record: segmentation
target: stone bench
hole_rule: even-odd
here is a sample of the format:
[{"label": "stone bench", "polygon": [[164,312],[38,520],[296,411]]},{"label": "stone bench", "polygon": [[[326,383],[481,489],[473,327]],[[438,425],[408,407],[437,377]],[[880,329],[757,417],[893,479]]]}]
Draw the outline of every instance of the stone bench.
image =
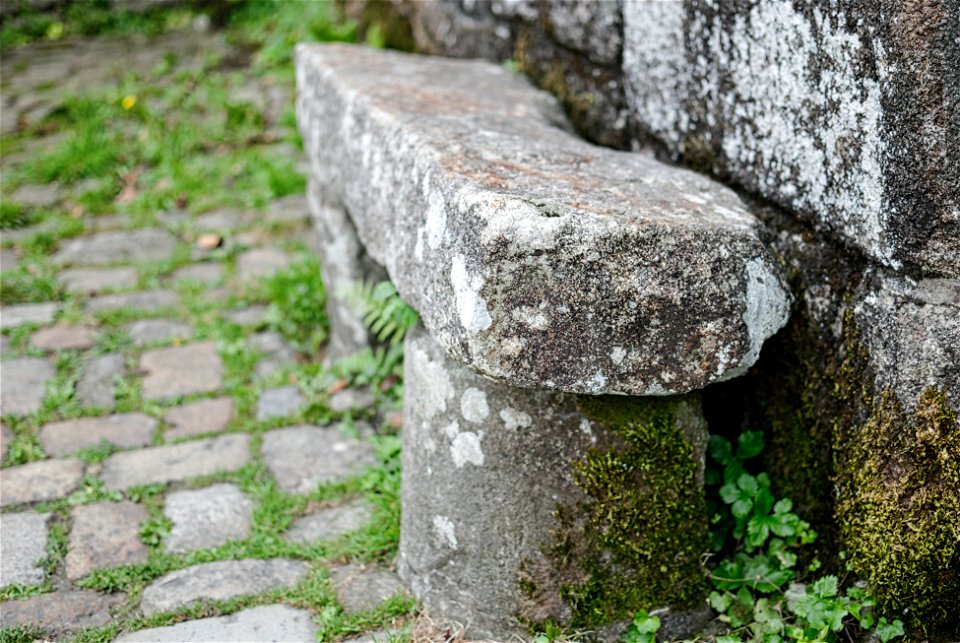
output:
[{"label": "stone bench", "polygon": [[596,147],[575,135],[554,99],[508,71],[490,63],[422,57],[342,45],[301,45],[297,51],[298,119],[311,166],[309,198],[324,244],[321,260],[330,292],[334,346],[341,351],[366,343],[363,327],[336,296],[337,290],[382,268],[426,327],[409,334],[406,350],[403,511],[399,566],[402,575],[428,607],[469,625],[470,635],[501,639],[550,620],[578,627],[615,623],[636,609],[694,604],[705,589],[698,562],[707,536],[701,477],[707,431],[695,390],[743,374],[757,359],[762,343],[787,322],[790,301],[780,269],[759,238],[759,225],[736,193],[696,173],[666,165],[648,156]]}]

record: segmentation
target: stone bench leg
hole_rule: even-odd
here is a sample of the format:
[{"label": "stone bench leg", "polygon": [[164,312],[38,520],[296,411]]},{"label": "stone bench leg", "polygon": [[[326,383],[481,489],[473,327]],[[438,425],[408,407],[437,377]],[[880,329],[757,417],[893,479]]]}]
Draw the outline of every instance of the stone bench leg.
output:
[{"label": "stone bench leg", "polygon": [[626,619],[638,609],[702,604],[706,583],[699,562],[708,540],[702,478],[707,433],[697,396],[660,398],[590,397],[518,388],[490,381],[445,356],[443,349],[420,327],[407,335],[405,359],[405,410],[400,557],[400,575],[433,614],[467,625],[468,637],[504,640],[550,621],[579,628],[594,628]]},{"label": "stone bench leg", "polygon": [[370,333],[352,305],[344,295],[345,291],[355,288],[363,281],[379,282],[387,278],[385,270],[368,255],[358,237],[356,229],[346,210],[325,199],[312,178],[307,191],[309,205],[320,242],[319,254],[322,272],[327,291],[327,311],[330,322],[330,335],[327,354],[328,358],[336,358],[362,351],[373,343]]}]

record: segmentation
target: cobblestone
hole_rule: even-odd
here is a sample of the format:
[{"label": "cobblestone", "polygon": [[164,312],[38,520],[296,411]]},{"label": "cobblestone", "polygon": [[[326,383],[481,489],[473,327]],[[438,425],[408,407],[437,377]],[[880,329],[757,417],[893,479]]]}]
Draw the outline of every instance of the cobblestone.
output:
[{"label": "cobblestone", "polygon": [[256,595],[273,589],[293,586],[305,576],[310,567],[305,562],[287,559],[265,560],[231,560],[200,564],[170,573],[156,580],[144,590],[140,608],[146,616],[161,611],[170,611],[205,600],[223,601],[246,595]]},{"label": "cobblestone", "polygon": [[0,588],[15,584],[24,585],[33,585],[42,582],[44,578],[44,571],[39,562],[46,557],[46,548],[48,532],[47,523],[50,513],[41,513],[26,512],[22,513],[7,513],[0,515],[0,582]]},{"label": "cobblestone", "polygon": [[333,394],[330,398],[328,406],[332,411],[339,412],[344,412],[356,410],[363,410],[368,408],[374,404],[374,395],[368,388],[362,389],[346,389]]},{"label": "cobblestone", "polygon": [[82,461],[75,459],[65,459],[63,460],[46,460],[0,469],[0,506],[9,506],[24,503],[51,500],[65,496],[77,488],[83,476],[84,466]]},{"label": "cobblestone", "polygon": [[235,410],[233,399],[229,397],[221,397],[212,399],[200,400],[175,408],[166,414],[164,421],[171,425],[165,432],[164,437],[168,440],[172,440],[207,433],[222,432],[233,417]]},{"label": "cobblestone", "polygon": [[240,488],[232,484],[216,484],[201,489],[172,492],[167,496],[164,514],[173,524],[171,531],[164,539],[164,546],[167,551],[178,553],[220,546],[229,540],[242,540],[248,537],[250,532],[254,503]]},{"label": "cobblestone", "polygon": [[221,471],[230,471],[245,465],[250,459],[249,436],[244,434],[230,434],[217,437],[176,444],[114,454],[104,461],[101,478],[108,489],[117,490],[153,483],[164,483],[184,480]]},{"label": "cobblestone", "polygon": [[86,265],[107,264],[122,261],[152,261],[166,259],[173,253],[176,245],[176,238],[167,231],[154,228],[143,228],[130,231],[109,231],[70,240],[52,257],[54,261],[61,264]]},{"label": "cobblestone", "polygon": [[299,412],[305,402],[297,387],[293,385],[265,390],[260,396],[257,407],[257,420],[264,420],[295,415]]},{"label": "cobblestone", "polygon": [[65,563],[67,576],[72,580],[80,578],[96,568],[111,567],[123,564],[132,564],[146,562],[149,550],[139,539],[140,526],[149,517],[143,505],[128,501],[116,502],[105,502],[75,507],[72,511],[73,524],[70,532],[69,547]]},{"label": "cobblestone", "polygon": [[155,400],[181,395],[213,392],[222,388],[223,364],[212,341],[144,352],[141,358],[140,368],[147,373],[142,384],[144,399]]},{"label": "cobblestone", "polygon": [[251,281],[271,276],[289,266],[290,258],[283,252],[274,248],[251,249],[238,256],[236,264],[236,276],[241,281]]},{"label": "cobblestone", "polygon": [[190,643],[216,641],[273,641],[314,643],[315,639],[315,627],[312,622],[313,616],[309,611],[278,604],[251,608],[226,616],[207,618],[183,622],[171,626],[148,629],[120,636],[114,643],[147,643],[170,642]]},{"label": "cobblestone", "polygon": [[57,281],[69,291],[77,293],[98,293],[112,289],[131,288],[136,285],[138,277],[136,269],[129,267],[116,267],[112,268],[79,268],[65,269],[58,274]]},{"label": "cobblestone", "polygon": [[45,360],[37,358],[20,358],[22,359],[4,360],[0,369],[0,412],[4,415],[27,415],[40,409],[42,401],[46,393],[45,381],[54,378],[55,372],[54,366]]},{"label": "cobblestone", "polygon": [[57,635],[76,631],[84,628],[104,626],[111,621],[109,609],[120,604],[125,597],[121,594],[108,595],[88,590],[79,591],[61,591],[33,596],[27,599],[4,602],[0,608],[0,623],[5,628],[26,625],[30,625],[41,628],[48,634]]},{"label": "cobblestone", "polygon": [[173,308],[179,304],[179,299],[174,291],[161,289],[162,290],[145,291],[101,296],[90,299],[86,306],[86,311],[92,313],[105,312],[121,310],[137,310],[145,312],[154,312],[169,308]]},{"label": "cobblestone", "polygon": [[197,263],[182,268],[176,271],[173,275],[173,281],[188,280],[207,284],[216,283],[223,279],[223,266],[219,263]]},{"label": "cobblestone", "polygon": [[0,424],[0,464],[6,458],[10,445],[14,438],[14,434],[6,425]]},{"label": "cobblestone", "polygon": [[30,344],[32,348],[43,351],[80,350],[91,348],[95,343],[97,336],[96,331],[83,327],[75,327],[59,326],[40,330],[33,334],[30,339]]},{"label": "cobblestone", "polygon": [[75,393],[82,406],[113,408],[115,399],[116,380],[125,374],[125,365],[123,356],[119,354],[106,354],[88,358],[83,362],[81,374]]},{"label": "cobblestone", "polygon": [[357,564],[349,564],[332,568],[331,577],[337,598],[346,613],[353,614],[374,609],[385,600],[397,593],[405,591],[404,586],[396,575],[386,570],[373,567],[367,567]]},{"label": "cobblestone", "polygon": [[246,308],[227,312],[224,315],[224,319],[230,322],[243,326],[259,326],[266,322],[266,306],[258,305],[254,305]]},{"label": "cobblestone", "polygon": [[158,423],[156,419],[141,413],[126,413],[99,417],[84,418],[51,423],[43,426],[38,433],[46,454],[59,457],[78,450],[106,442],[120,448],[140,447],[149,445]]},{"label": "cobblestone", "polygon": [[359,473],[363,467],[375,462],[372,448],[369,444],[353,438],[346,437],[335,427],[322,428],[304,425],[270,431],[263,436],[262,452],[265,463],[281,489],[289,493],[309,493],[319,485],[340,480]]},{"label": "cobblestone", "polygon": [[166,319],[144,319],[129,324],[125,330],[132,340],[135,346],[143,346],[148,344],[184,340],[193,336],[194,330],[190,325],[176,320]]},{"label": "cobblestone", "polygon": [[286,534],[286,539],[291,542],[300,543],[311,543],[324,540],[332,540],[357,529],[368,523],[372,515],[370,504],[366,500],[360,499],[343,505],[321,509],[295,521]]},{"label": "cobblestone", "polygon": [[0,307],[0,329],[13,328],[30,323],[44,325],[52,322],[59,308],[57,303],[34,303]]}]

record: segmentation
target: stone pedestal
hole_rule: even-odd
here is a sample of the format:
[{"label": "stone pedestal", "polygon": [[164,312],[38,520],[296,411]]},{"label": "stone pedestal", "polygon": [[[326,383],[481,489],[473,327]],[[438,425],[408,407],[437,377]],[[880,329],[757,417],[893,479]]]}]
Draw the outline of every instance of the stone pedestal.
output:
[{"label": "stone pedestal", "polygon": [[469,637],[505,640],[551,621],[577,628],[593,628],[629,618],[635,610],[667,606],[688,606],[702,599],[704,586],[698,558],[706,548],[706,520],[702,486],[702,470],[707,435],[697,396],[658,398],[590,397],[524,389],[493,382],[450,359],[426,332],[419,328],[408,335],[405,358],[405,414],[400,575],[434,616],[465,624]]}]

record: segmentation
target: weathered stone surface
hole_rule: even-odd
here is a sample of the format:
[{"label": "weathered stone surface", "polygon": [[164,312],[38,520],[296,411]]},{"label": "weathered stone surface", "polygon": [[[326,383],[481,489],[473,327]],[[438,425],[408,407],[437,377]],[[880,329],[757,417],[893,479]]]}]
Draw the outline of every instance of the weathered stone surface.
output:
[{"label": "weathered stone surface", "polygon": [[77,488],[83,476],[84,466],[82,461],[73,459],[46,460],[0,469],[0,506],[7,506],[30,502],[36,502],[50,500],[65,496]]},{"label": "weathered stone surface", "polygon": [[197,643],[213,641],[281,641],[291,643],[312,643],[315,639],[315,627],[312,622],[313,616],[309,611],[278,604],[251,608],[225,616],[207,618],[183,622],[171,626],[147,629],[123,635],[116,639],[116,643]]},{"label": "weathered stone surface", "polygon": [[123,356],[119,354],[106,354],[87,358],[83,363],[81,375],[75,393],[82,406],[112,408],[115,400],[116,380],[124,375],[125,365]]},{"label": "weathered stone surface", "polygon": [[259,594],[273,589],[293,586],[306,575],[309,568],[306,562],[287,559],[265,560],[232,560],[200,564],[173,572],[154,581],[144,590],[140,609],[147,615],[162,611],[171,611],[183,606],[202,601],[227,600],[241,596]]},{"label": "weathered stone surface", "polygon": [[156,419],[141,413],[124,413],[107,416],[76,419],[46,424],[40,429],[39,438],[47,454],[56,457],[62,456],[77,450],[96,445],[103,441],[120,448],[129,448],[149,445],[158,423]]},{"label": "weathered stone surface", "polygon": [[258,305],[254,305],[245,308],[228,312],[224,314],[224,319],[233,323],[244,326],[257,326],[264,323],[267,309],[266,306]]},{"label": "weathered stone surface", "polygon": [[613,151],[588,144],[569,132],[554,99],[501,68],[486,63],[427,59],[349,47],[302,45],[298,50],[299,121],[318,186],[329,203],[345,205],[369,254],[385,267],[406,301],[419,310],[428,329],[452,355],[489,376],[519,385],[588,393],[619,392],[640,395],[660,395],[688,391],[744,373],[756,360],[762,343],[786,322],[790,302],[778,267],[759,239],[759,225],[736,194],[703,176],[661,164],[646,156]]},{"label": "weathered stone surface", "polygon": [[125,330],[136,346],[142,346],[154,343],[162,343],[187,339],[193,336],[194,330],[190,325],[176,320],[168,319],[144,319],[129,324]]},{"label": "weathered stone surface", "polygon": [[249,337],[249,345],[263,355],[255,367],[254,372],[255,376],[261,379],[269,376],[281,369],[292,364],[296,361],[296,352],[283,338],[280,334],[274,331],[264,331]]},{"label": "weathered stone surface", "polygon": [[321,428],[307,425],[303,425],[270,431],[264,434],[261,451],[266,465],[282,490],[291,493],[308,493],[320,485],[358,474],[362,468],[375,462],[372,448],[369,444],[356,439],[343,436],[338,427]]},{"label": "weathered stone surface", "polygon": [[260,396],[257,406],[257,420],[263,420],[294,415],[300,411],[305,402],[297,387],[293,385],[265,390]]},{"label": "weathered stone surface", "polygon": [[172,426],[165,431],[164,438],[171,440],[206,433],[222,432],[233,417],[235,405],[232,398],[228,397],[212,399],[195,401],[173,409],[164,416],[164,421]]},{"label": "weathered stone surface", "polygon": [[61,271],[57,276],[57,281],[65,287],[68,291],[80,293],[96,293],[116,288],[130,288],[136,285],[138,277],[136,269],[132,267],[121,266],[112,268],[72,268]]},{"label": "weathered stone surface", "polygon": [[362,389],[345,389],[331,395],[328,405],[331,411],[342,412],[367,409],[374,404],[374,396],[372,391],[368,388]]},{"label": "weathered stone surface", "polygon": [[[569,622],[575,609],[592,609],[568,603],[562,588],[590,587],[604,597],[604,613],[627,619],[635,610],[698,602],[706,594],[699,558],[707,546],[706,510],[701,483],[708,431],[696,397],[634,399],[616,396],[600,398],[523,389],[489,381],[453,360],[420,328],[408,333],[405,351],[405,411],[401,529],[398,565],[401,577],[428,609],[468,626],[468,638],[505,640],[528,631],[524,623]],[[615,488],[583,483],[577,470],[592,470],[591,481],[612,474]],[[621,547],[598,536],[614,530],[622,535]],[[620,416],[627,425],[615,427],[609,418]],[[614,588],[627,586],[632,590],[622,594]]]},{"label": "weathered stone surface", "polygon": [[122,261],[149,261],[165,259],[172,254],[176,245],[176,238],[167,231],[155,228],[143,228],[130,231],[109,231],[70,240],[53,255],[53,260],[59,264],[89,265],[106,264]]},{"label": "weathered stone surface", "polygon": [[338,600],[347,614],[352,614],[372,610],[385,600],[397,593],[405,590],[404,586],[394,573],[381,569],[367,567],[357,564],[349,564],[332,568],[330,573]]},{"label": "weathered stone surface", "polygon": [[243,540],[249,536],[254,504],[240,488],[232,484],[216,484],[201,489],[173,492],[167,496],[164,513],[173,523],[172,531],[164,537],[164,545],[167,551],[178,553],[218,546],[232,539]]},{"label": "weathered stone surface", "polygon": [[213,342],[208,341],[188,345],[148,351],[141,356],[140,369],[146,373],[142,385],[144,398],[154,400],[176,396],[217,391],[222,387],[223,365]]},{"label": "weathered stone surface", "polygon": [[236,277],[242,281],[250,281],[270,276],[288,267],[290,260],[288,255],[277,248],[263,248],[246,251],[237,258],[236,265]]},{"label": "weathered stone surface", "polygon": [[151,312],[173,307],[179,305],[179,299],[174,291],[162,289],[158,290],[101,296],[90,299],[86,306],[86,310],[92,313],[119,310],[136,310]]},{"label": "weathered stone surface", "polygon": [[0,328],[12,328],[30,323],[44,325],[52,322],[59,308],[57,303],[37,303],[35,304],[24,304],[0,307]]},{"label": "weathered stone surface", "polygon": [[96,340],[97,335],[95,331],[89,328],[79,327],[59,326],[40,330],[32,335],[29,343],[34,349],[45,351],[80,350],[92,347]]},{"label": "weathered stone surface", "polygon": [[[0,540],[3,544],[0,548],[0,588],[15,584],[24,585],[33,585],[42,582],[44,578],[44,570],[38,563],[48,555],[46,549],[48,532],[47,523],[50,513],[5,513],[0,516]],[[0,610],[5,611],[6,603]]]},{"label": "weathered stone surface", "polygon": [[231,434],[212,438],[115,454],[111,456],[104,462],[101,477],[107,488],[117,490],[153,483],[166,483],[238,468],[250,461],[249,436],[244,434]]},{"label": "weathered stone surface", "polygon": [[358,529],[370,521],[372,514],[371,505],[362,498],[344,505],[326,508],[300,518],[292,524],[285,536],[287,540],[297,543],[310,543],[322,540],[333,540],[345,534]]},{"label": "weathered stone surface", "polygon": [[960,98],[955,69],[960,56],[955,17],[949,5],[875,4],[861,10],[830,8],[824,2],[801,8],[790,3],[727,4],[716,10],[698,2],[670,3],[627,2],[624,6],[624,66],[628,82],[628,96],[636,121],[676,155],[714,171],[820,224],[890,268],[913,263],[932,276],[960,277],[960,111],[948,107]]},{"label": "weathered stone surface", "polygon": [[596,2],[592,0],[560,0],[545,4],[544,8],[550,33],[559,44],[572,50],[582,52],[593,62],[608,65],[617,64],[620,60],[623,42],[622,9],[620,1]]},{"label": "weathered stone surface", "polygon": [[149,518],[146,509],[140,504],[128,501],[105,502],[75,507],[72,511],[72,525],[65,565],[68,578],[75,580],[98,568],[146,562],[149,548],[139,540],[140,525]]},{"label": "weathered stone surface", "polygon": [[223,266],[219,263],[197,263],[182,268],[176,271],[172,276],[175,281],[185,280],[194,281],[207,284],[220,282],[223,278]]},{"label": "weathered stone surface", "polygon": [[24,415],[32,413],[39,409],[46,392],[45,382],[55,376],[55,369],[49,362],[38,358],[22,358],[3,361],[0,371],[0,409],[3,415]]},{"label": "weathered stone surface", "polygon": [[124,600],[123,594],[108,595],[88,590],[60,591],[33,596],[23,600],[5,601],[0,608],[0,624],[4,628],[26,625],[35,626],[50,634],[59,634],[72,632],[89,627],[100,627],[108,624],[111,620],[110,609]]}]

